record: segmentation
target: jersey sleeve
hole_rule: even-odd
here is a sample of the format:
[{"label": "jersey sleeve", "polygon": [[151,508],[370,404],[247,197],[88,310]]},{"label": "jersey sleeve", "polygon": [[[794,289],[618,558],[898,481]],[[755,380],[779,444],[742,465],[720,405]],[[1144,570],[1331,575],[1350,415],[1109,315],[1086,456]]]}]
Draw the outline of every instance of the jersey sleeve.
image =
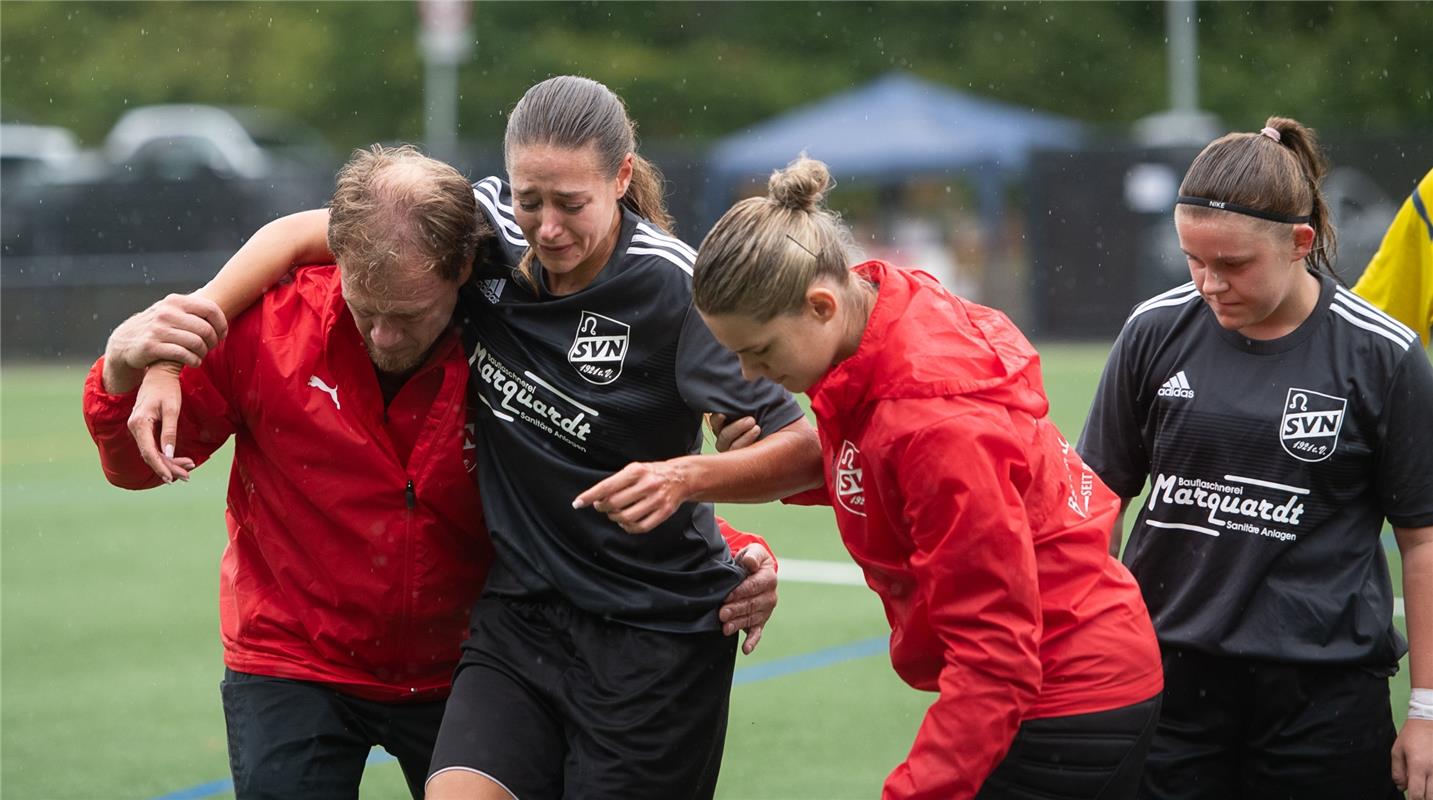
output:
[{"label": "jersey sleeve", "polygon": [[474,193],[480,211],[496,234],[485,254],[490,257],[479,259],[484,265],[509,271],[518,265],[528,249],[528,244],[515,220],[510,187],[500,178],[490,176],[473,184]]},{"label": "jersey sleeve", "polygon": [[866,492],[880,496],[887,515],[899,514],[913,541],[914,592],[920,595],[942,652],[937,699],[927,711],[905,762],[889,774],[883,794],[884,799],[973,797],[1009,749],[1025,714],[1038,698],[1043,680],[1039,652],[1042,618],[1033,536],[1016,476],[1030,471],[1020,443],[1009,429],[1008,421],[978,411],[941,420],[911,433],[868,463]]},{"label": "jersey sleeve", "polygon": [[1398,527],[1421,527],[1433,525],[1433,367],[1426,353],[1414,345],[1410,347],[1400,362],[1388,392],[1380,425],[1380,445],[1377,461],[1377,488],[1385,515],[1391,524]]},{"label": "jersey sleeve", "polygon": [[732,419],[753,416],[762,430],[763,438],[803,418],[803,412],[793,397],[779,386],[764,379],[749,383],[742,377],[737,356],[719,344],[693,307],[689,307],[680,330],[676,360],[676,375],[678,390],[689,408],[698,413],[722,413]]},{"label": "jersey sleeve", "polygon": [[[184,367],[180,377],[182,405],[177,430],[176,455],[190,457],[200,466],[235,432],[239,423],[238,415],[228,398],[234,396],[229,386],[228,355],[230,339],[226,339],[206,356],[199,368]],[[98,448],[101,466],[110,484],[129,489],[146,489],[159,485],[161,481],[143,460],[128,428],[128,419],[137,398],[138,389],[121,395],[106,392],[103,383],[104,360],[101,356],[87,375],[84,388],[83,411],[87,427]]]},{"label": "jersey sleeve", "polygon": [[1087,465],[1121,498],[1135,498],[1143,489],[1149,473],[1151,459],[1142,438],[1149,407],[1141,398],[1142,370],[1138,364],[1135,327],[1128,323],[1115,342],[1106,362],[1088,415],[1076,449]]}]

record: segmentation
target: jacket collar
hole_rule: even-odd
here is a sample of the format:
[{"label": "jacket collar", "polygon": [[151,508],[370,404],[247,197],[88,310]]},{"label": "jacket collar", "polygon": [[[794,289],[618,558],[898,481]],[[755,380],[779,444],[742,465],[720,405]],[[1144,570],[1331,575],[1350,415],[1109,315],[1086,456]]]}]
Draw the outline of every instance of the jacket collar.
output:
[{"label": "jacket collar", "polygon": [[912,399],[979,394],[1006,405],[1022,407],[1043,416],[1046,406],[1036,351],[1002,312],[965,301],[945,291],[933,277],[918,271],[901,269],[880,261],[869,261],[851,268],[859,276],[878,285],[878,294],[856,353],[836,365],[807,392],[818,415],[829,420],[838,410],[852,409],[880,399]]}]

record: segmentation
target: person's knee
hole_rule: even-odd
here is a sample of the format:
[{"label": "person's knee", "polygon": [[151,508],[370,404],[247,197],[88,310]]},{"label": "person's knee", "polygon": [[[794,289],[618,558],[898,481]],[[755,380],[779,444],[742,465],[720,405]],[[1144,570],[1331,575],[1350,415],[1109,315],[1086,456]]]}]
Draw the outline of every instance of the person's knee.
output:
[{"label": "person's knee", "polygon": [[471,770],[451,768],[439,771],[429,778],[425,790],[425,800],[516,800],[516,796],[490,777]]}]

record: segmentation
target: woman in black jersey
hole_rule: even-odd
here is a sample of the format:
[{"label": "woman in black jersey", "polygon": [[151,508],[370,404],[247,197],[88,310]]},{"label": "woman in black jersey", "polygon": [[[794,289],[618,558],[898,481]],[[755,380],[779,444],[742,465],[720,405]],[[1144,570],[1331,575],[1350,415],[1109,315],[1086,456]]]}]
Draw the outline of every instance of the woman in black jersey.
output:
[{"label": "woman in black jersey", "polygon": [[[484,515],[497,554],[454,680],[427,787],[428,798],[705,798],[713,794],[722,755],[737,629],[752,624],[741,604],[717,612],[743,575],[720,534],[709,501],[756,502],[775,499],[821,484],[819,443],[796,402],[775,384],[744,382],[737,357],[717,344],[690,303],[693,250],[670,234],[659,172],[636,153],[634,127],[618,97],[596,81],[564,75],[533,86],[510,113],[504,151],[512,185],[492,177],[473,186],[480,206],[497,235],[476,264],[457,311],[470,361],[470,390]],[[260,231],[224,270],[242,274],[237,283],[268,283],[293,264],[325,259],[326,215],[307,211]],[[739,451],[701,456],[701,417],[706,411],[753,419],[769,436]],[[748,631],[748,653],[760,627]]]},{"label": "woman in black jersey", "polygon": [[[1128,503],[1150,484],[1123,558],[1142,587],[1161,644],[1166,686],[1161,720],[1147,763],[1142,795],[1153,798],[1371,798],[1426,797],[1433,764],[1433,631],[1433,425],[1433,370],[1414,333],[1342,287],[1332,272],[1334,233],[1319,185],[1326,166],[1312,131],[1291,119],[1271,118],[1259,133],[1232,133],[1210,144],[1192,163],[1180,188],[1174,220],[1193,281],[1136,305],[1110,355],[1078,449],[1092,468]],[[1380,532],[1385,519],[1392,524],[1402,559],[1409,645],[1393,625],[1394,597]],[[1408,722],[1395,742],[1387,680],[1408,651],[1414,696]]]},{"label": "woman in black jersey", "polygon": [[[732,668],[733,641],[724,637],[715,609],[739,577],[714,530],[710,507],[692,500],[772,500],[819,481],[819,446],[792,397],[772,384],[745,386],[736,357],[717,344],[691,305],[692,249],[670,234],[657,170],[635,153],[634,129],[619,98],[598,82],[565,75],[533,86],[510,113],[504,146],[511,185],[490,177],[474,187],[480,206],[498,233],[497,268],[480,268],[467,305],[472,391],[493,413],[479,416],[480,465],[485,511],[498,555],[448,705],[428,787],[429,798],[480,797],[710,797],[716,787]],[[770,435],[743,460],[699,455],[701,412],[752,415]]]}]

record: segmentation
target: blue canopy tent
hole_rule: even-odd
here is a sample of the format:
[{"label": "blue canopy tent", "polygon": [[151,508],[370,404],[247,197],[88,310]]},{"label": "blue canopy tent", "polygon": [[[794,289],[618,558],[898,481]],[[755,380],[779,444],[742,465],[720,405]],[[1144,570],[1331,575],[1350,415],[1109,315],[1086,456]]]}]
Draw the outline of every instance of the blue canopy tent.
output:
[{"label": "blue canopy tent", "polygon": [[1073,147],[1083,138],[1083,125],[1071,119],[987,99],[899,72],[885,75],[871,83],[794,109],[718,141],[711,150],[703,215],[708,226],[721,214],[738,182],[767,175],[804,152],[827,163],[836,178],[872,179],[884,187],[898,187],[914,176],[956,173],[971,180],[977,189],[982,220],[987,232],[998,230],[1006,185],[1024,169],[1032,149]]}]

